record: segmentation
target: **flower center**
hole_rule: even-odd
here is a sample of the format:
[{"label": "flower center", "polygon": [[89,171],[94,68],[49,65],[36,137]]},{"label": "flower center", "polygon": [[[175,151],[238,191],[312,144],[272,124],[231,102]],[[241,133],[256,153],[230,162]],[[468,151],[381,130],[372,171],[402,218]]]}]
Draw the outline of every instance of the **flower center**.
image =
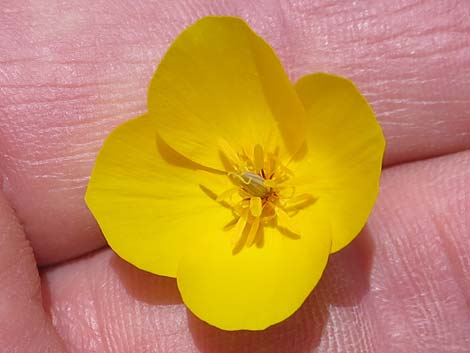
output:
[{"label": "flower center", "polygon": [[224,228],[232,234],[233,253],[237,253],[244,247],[250,247],[254,244],[262,245],[263,241],[263,227],[268,226],[276,227],[285,235],[295,239],[300,237],[300,232],[291,218],[301,209],[313,203],[315,199],[309,194],[297,194],[294,186],[289,183],[293,174],[281,161],[277,153],[266,153],[261,145],[257,144],[251,151],[243,151],[236,153],[224,139],[218,143],[228,170],[227,175],[234,186],[218,195],[216,200],[232,209],[235,218]]}]

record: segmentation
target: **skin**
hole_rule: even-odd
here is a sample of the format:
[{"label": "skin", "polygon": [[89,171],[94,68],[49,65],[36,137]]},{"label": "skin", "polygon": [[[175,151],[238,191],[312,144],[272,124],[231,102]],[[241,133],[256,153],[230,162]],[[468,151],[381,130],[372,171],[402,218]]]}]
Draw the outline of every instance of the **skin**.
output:
[{"label": "skin", "polygon": [[[0,12],[0,345],[4,352],[182,352],[224,353],[229,352],[395,352],[467,352],[470,345],[470,213],[470,45],[469,4],[464,1],[359,1],[352,3],[343,1],[196,1],[120,2],[105,0],[97,2],[5,1]],[[200,321],[184,308],[174,280],[145,273],[124,262],[109,250],[82,198],[97,151],[106,135],[120,123],[146,111],[146,88],[155,68],[170,43],[183,28],[208,13],[241,16],[274,47],[293,81],[308,73],[322,70],[351,78],[370,101],[383,128],[388,143],[380,196],[366,228],[349,247],[332,256],[323,278],[301,309],[286,321],[263,332],[223,332]]]}]

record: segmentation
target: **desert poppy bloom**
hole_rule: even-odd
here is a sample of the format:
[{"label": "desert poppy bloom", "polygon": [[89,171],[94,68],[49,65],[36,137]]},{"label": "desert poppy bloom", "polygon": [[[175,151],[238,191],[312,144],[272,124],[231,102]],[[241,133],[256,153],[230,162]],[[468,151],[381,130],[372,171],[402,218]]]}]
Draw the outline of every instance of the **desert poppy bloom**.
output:
[{"label": "desert poppy bloom", "polygon": [[308,75],[292,85],[273,50],[240,19],[228,17],[206,17],[189,27],[177,37],[162,60],[151,82],[148,97],[148,113],[121,125],[110,134],[97,158],[86,195],[86,201],[112,249],[125,260],[146,271],[176,278],[184,302],[195,315],[213,325],[226,330],[246,329],[259,330],[286,319],[301,305],[320,279],[330,254],[346,246],[362,229],[377,197],[382,158],[385,144],[382,132],[368,103],[349,80],[323,73]]}]

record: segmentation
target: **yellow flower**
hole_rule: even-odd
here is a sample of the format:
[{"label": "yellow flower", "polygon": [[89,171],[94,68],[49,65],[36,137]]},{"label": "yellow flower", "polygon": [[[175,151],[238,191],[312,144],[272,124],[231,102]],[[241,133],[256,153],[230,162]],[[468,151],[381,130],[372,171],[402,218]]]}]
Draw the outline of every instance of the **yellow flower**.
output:
[{"label": "yellow flower", "polygon": [[226,330],[248,329],[259,330],[286,319],[301,305],[318,281],[326,265],[329,254],[338,251],[352,241],[364,225],[376,199],[385,142],[380,128],[369,105],[350,81],[340,77],[322,73],[309,75],[292,85],[271,48],[240,19],[227,17],[208,17],[200,20],[179,35],[162,60],[150,84],[147,114],[122,125],[110,134],[97,158],[86,195],[86,202],[97,220],[109,244],[119,256],[142,269],[157,274],[176,278],[184,302],[195,315],[213,325]]}]

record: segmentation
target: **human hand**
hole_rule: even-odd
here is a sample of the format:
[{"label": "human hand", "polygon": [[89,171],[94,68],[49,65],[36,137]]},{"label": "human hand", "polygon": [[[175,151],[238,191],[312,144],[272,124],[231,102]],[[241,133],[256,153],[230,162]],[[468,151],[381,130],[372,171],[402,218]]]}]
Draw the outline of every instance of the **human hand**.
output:
[{"label": "human hand", "polygon": [[[470,289],[469,196],[470,132],[470,49],[468,20],[470,7],[463,2],[379,4],[373,1],[346,5],[341,2],[315,3],[311,1],[257,2],[237,1],[192,1],[128,2],[13,2],[3,5],[0,24],[0,279],[0,345],[5,352],[280,352],[465,352],[469,345],[470,317],[468,306]],[[144,273],[121,260],[108,249],[82,199],[96,153],[106,135],[119,124],[146,111],[146,88],[155,68],[171,41],[186,26],[208,13],[241,16],[275,48],[292,80],[314,71],[325,71],[351,78],[370,101],[383,128],[388,143],[380,197],[366,229],[349,247],[332,256],[322,280],[301,309],[286,321],[261,332],[224,332],[204,324],[184,308],[173,280]]]}]

